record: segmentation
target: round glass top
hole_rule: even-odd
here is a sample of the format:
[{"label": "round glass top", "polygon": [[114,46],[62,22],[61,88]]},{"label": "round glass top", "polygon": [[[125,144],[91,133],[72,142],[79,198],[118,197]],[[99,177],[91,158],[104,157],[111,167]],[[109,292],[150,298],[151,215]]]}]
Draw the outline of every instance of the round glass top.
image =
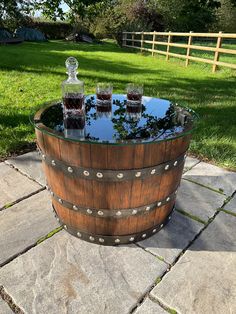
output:
[{"label": "round glass top", "polygon": [[63,117],[63,106],[62,101],[54,102],[45,108],[39,111],[34,117],[33,122],[34,126],[42,131],[65,140],[94,143],[119,145],[141,143],[149,143],[168,140],[186,135],[192,131],[197,115],[190,109],[178,105],[166,100],[143,96],[141,111],[137,112],[134,107],[127,106],[126,95],[112,95],[112,106],[96,106],[96,95],[90,95],[85,98],[85,110],[84,119],[79,130],[75,130],[67,129]]}]

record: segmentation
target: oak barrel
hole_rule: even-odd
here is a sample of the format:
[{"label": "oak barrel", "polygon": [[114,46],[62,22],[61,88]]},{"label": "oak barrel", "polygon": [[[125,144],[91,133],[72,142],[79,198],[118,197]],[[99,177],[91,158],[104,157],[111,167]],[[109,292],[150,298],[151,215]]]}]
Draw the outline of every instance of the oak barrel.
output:
[{"label": "oak barrel", "polygon": [[[147,143],[136,143],[132,145],[125,143],[121,145],[94,143],[80,141],[66,140],[53,134],[48,127],[37,125],[36,130],[37,142],[43,161],[43,168],[46,176],[48,189],[51,194],[53,207],[59,220],[67,231],[74,235],[87,241],[107,245],[112,245],[136,242],[146,238],[159,231],[169,220],[175,204],[177,190],[181,179],[185,159],[191,136],[188,132],[183,136],[163,141]],[[35,115],[35,121],[40,121],[42,110]]]}]

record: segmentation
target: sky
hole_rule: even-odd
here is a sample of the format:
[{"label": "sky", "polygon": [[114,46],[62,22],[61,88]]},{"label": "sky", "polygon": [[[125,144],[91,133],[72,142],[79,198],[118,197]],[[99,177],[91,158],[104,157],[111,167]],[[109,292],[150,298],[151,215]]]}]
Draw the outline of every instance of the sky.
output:
[{"label": "sky", "polygon": [[64,2],[61,6],[64,12],[68,11],[69,8]]},{"label": "sky", "polygon": [[[62,3],[61,7],[65,13],[66,12],[70,9],[69,8],[65,3]],[[41,12],[40,11],[36,11],[35,14],[36,18],[37,17],[41,16]]]}]

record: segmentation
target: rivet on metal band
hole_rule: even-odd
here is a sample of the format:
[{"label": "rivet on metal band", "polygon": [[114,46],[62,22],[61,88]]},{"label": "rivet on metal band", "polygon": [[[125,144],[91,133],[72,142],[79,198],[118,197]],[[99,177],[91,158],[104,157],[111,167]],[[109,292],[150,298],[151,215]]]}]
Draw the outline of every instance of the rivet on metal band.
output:
[{"label": "rivet on metal band", "polygon": [[[171,212],[169,214],[164,221],[157,225],[155,225],[151,228],[134,234],[122,235],[114,235],[106,236],[108,235],[95,234],[87,233],[77,229],[70,227],[67,223],[67,225],[62,221],[59,219],[60,224],[63,226],[66,231],[78,238],[86,241],[92,243],[103,245],[109,245],[111,246],[125,244],[131,244],[140,241],[144,240],[153,235],[162,229],[170,220],[174,207],[173,207]],[[56,217],[58,220],[58,218],[57,214],[53,206],[53,210]]]},{"label": "rivet on metal band", "polygon": [[144,179],[147,177],[160,175],[169,171],[182,165],[185,159],[182,153],[177,159],[173,160],[160,164],[156,166],[149,167],[136,169],[129,169],[111,170],[105,169],[85,168],[72,165],[60,160],[51,157],[46,155],[40,151],[43,160],[48,166],[52,167],[61,171],[66,175],[75,178],[80,178],[88,180],[105,181],[113,181],[118,182],[130,180]]},{"label": "rivet on metal band", "polygon": [[132,216],[147,214],[156,209],[174,200],[175,200],[176,196],[176,191],[175,191],[168,196],[151,204],[146,204],[146,205],[134,208],[124,209],[100,209],[84,207],[77,204],[74,204],[68,201],[63,199],[57,195],[49,188],[49,191],[53,199],[61,205],[69,209],[85,215],[86,215],[103,218],[109,217],[118,219],[127,217]]}]

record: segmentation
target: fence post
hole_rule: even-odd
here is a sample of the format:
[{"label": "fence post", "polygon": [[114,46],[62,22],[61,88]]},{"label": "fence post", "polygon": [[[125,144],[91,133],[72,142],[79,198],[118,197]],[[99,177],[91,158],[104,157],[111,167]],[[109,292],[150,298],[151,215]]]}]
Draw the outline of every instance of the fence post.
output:
[{"label": "fence post", "polygon": [[132,46],[134,46],[134,34],[132,32]]},{"label": "fence post", "polygon": [[191,30],[189,35],[188,42],[188,46],[186,55],[186,59],[185,66],[187,67],[189,65],[189,61],[188,57],[190,56],[190,51],[191,47],[190,47],[192,44],[192,38],[191,34],[193,33]]},{"label": "fence post", "polygon": [[156,31],[153,32],[153,36],[152,49],[152,56],[154,56],[155,43],[153,42],[155,42],[156,34],[155,35]]},{"label": "fence post", "polygon": [[124,44],[126,47],[127,43],[127,33],[125,33],[124,36]]},{"label": "fence post", "polygon": [[122,34],[122,45],[123,47],[127,45],[127,35],[124,31]]},{"label": "fence post", "polygon": [[142,31],[141,38],[141,54],[143,51],[144,39],[144,35]]},{"label": "fence post", "polygon": [[222,41],[222,37],[221,36],[222,32],[219,32],[219,35],[217,39],[216,49],[214,58],[214,62],[212,70],[213,74],[216,71],[217,67],[216,63],[219,59],[219,50],[217,49],[221,48]]},{"label": "fence post", "polygon": [[170,48],[169,44],[171,43],[171,37],[172,39],[171,32],[170,30],[169,32],[168,39],[168,43],[166,53],[166,60],[169,60],[169,52]]}]

